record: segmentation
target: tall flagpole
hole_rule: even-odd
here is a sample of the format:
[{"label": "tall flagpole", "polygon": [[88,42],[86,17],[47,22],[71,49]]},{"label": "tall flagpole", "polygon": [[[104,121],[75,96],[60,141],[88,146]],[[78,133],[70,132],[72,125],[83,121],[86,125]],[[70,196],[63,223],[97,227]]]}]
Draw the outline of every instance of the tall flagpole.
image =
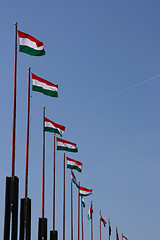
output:
[{"label": "tall flagpole", "polygon": [[15,46],[14,63],[14,86],[13,103],[13,117],[12,134],[12,152],[11,169],[11,176],[13,177],[15,174],[15,138],[16,122],[16,87],[17,83],[16,85],[17,69],[17,27],[18,23],[16,22],[14,23],[15,27]]},{"label": "tall flagpole", "polygon": [[109,240],[110,240],[110,219],[108,219],[109,231]]},{"label": "tall flagpole", "polygon": [[[100,220],[100,240],[101,240],[101,218]],[[101,209],[100,211],[100,219],[101,217]]]},{"label": "tall flagpole", "polygon": [[122,234],[122,240],[123,240],[123,232]]},{"label": "tall flagpole", "polygon": [[55,229],[55,133],[54,135],[54,149],[53,164],[53,232]]},{"label": "tall flagpole", "polygon": [[83,240],[83,210],[82,199],[82,195],[81,197],[81,221],[82,235],[82,240]]},{"label": "tall flagpole", "polygon": [[[80,216],[80,199],[79,192],[79,188],[78,189],[78,240],[79,240],[79,235],[80,231],[79,230]],[[79,187],[80,187],[80,181],[79,183]]]},{"label": "tall flagpole", "polygon": [[63,240],[65,240],[65,152],[64,154],[64,159],[63,174]]},{"label": "tall flagpole", "polygon": [[[72,195],[72,180],[71,182],[71,240],[73,240],[73,208]],[[71,176],[72,174],[72,169],[71,171]]]},{"label": "tall flagpole", "polygon": [[[93,218],[92,220],[93,216],[92,211],[91,212],[91,240],[93,240]],[[93,210],[92,202],[91,200],[91,205]]]},{"label": "tall flagpole", "polygon": [[43,107],[43,152],[42,167],[42,218],[44,218],[44,202],[45,186],[45,136],[44,125],[45,111],[45,107]]}]

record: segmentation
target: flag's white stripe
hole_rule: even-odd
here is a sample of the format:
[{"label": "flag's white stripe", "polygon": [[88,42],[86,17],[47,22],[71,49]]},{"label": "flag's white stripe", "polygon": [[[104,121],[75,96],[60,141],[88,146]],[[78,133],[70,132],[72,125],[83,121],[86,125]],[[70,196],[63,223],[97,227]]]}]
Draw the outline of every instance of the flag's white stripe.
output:
[{"label": "flag's white stripe", "polygon": [[76,149],[76,146],[75,146],[71,144],[59,142],[57,140],[57,146],[62,147],[66,147],[72,149]]},{"label": "flag's white stripe", "polygon": [[59,128],[54,126],[52,123],[48,122],[45,121],[45,127],[53,128],[58,130],[60,133],[62,135],[64,131]]},{"label": "flag's white stripe", "polygon": [[87,191],[80,190],[80,194],[91,194],[93,192]]},{"label": "flag's white stripe", "polygon": [[44,89],[51,91],[58,91],[58,88],[56,87],[51,86],[46,84],[47,83],[43,83],[37,80],[33,79],[32,78],[32,83],[34,86],[41,87]]},{"label": "flag's white stripe", "polygon": [[72,162],[74,161],[67,160],[67,164],[70,165],[80,167],[78,168],[82,169],[82,166],[77,164],[78,163]]},{"label": "flag's white stripe", "polygon": [[71,181],[72,179],[74,183],[78,186],[78,183],[76,179],[71,175]]},{"label": "flag's white stripe", "polygon": [[44,46],[43,45],[39,47],[37,45],[35,42],[30,40],[31,39],[25,38],[20,38],[19,36],[19,44],[25,46],[27,46],[36,50],[43,50],[44,48]]}]

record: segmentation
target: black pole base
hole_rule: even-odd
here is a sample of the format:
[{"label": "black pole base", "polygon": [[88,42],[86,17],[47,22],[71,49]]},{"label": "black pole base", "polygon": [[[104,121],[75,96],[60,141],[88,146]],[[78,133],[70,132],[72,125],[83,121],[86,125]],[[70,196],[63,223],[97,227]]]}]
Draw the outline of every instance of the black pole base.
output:
[{"label": "black pole base", "polygon": [[38,234],[38,240],[47,240],[47,218],[39,218]]},{"label": "black pole base", "polygon": [[20,216],[20,229],[19,240],[30,240],[31,238],[31,199],[29,198],[23,198],[25,199],[21,199],[21,203]]},{"label": "black pole base", "polygon": [[58,240],[58,231],[54,230],[52,231],[50,231],[50,240]]},{"label": "black pole base", "polygon": [[[10,238],[10,224],[11,226],[11,240],[17,240],[17,236],[18,218],[18,197],[19,181],[18,177],[14,176],[15,177],[6,177],[6,184],[5,203],[5,209],[4,228],[4,235],[3,239],[5,240],[9,240]],[[11,215],[11,219],[10,218]],[[12,221],[10,220],[12,219]]]}]

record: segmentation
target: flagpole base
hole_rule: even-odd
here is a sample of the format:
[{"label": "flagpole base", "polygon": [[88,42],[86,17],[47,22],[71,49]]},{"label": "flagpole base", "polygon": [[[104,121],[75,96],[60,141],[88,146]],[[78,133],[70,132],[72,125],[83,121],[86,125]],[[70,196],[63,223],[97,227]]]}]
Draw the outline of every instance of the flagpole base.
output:
[{"label": "flagpole base", "polygon": [[39,222],[38,233],[38,240],[47,240],[47,218],[39,218]]},{"label": "flagpole base", "polygon": [[58,231],[54,230],[52,231],[50,231],[50,240],[58,240]]},{"label": "flagpole base", "polygon": [[20,233],[19,240],[30,240],[31,238],[31,199],[29,198],[23,198],[25,199],[21,199],[20,217]]}]

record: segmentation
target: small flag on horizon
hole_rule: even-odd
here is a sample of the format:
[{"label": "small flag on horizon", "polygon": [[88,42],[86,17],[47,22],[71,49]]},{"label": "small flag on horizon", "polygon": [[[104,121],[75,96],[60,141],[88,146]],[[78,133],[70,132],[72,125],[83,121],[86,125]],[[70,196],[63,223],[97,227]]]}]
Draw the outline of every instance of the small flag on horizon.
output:
[{"label": "small flag on horizon", "polygon": [[85,202],[83,196],[81,196],[82,200],[82,205],[84,209],[85,207]]},{"label": "small flag on horizon", "polygon": [[57,137],[57,150],[61,150],[71,152],[78,152],[78,149],[75,143],[70,142],[63,139],[61,139]]},{"label": "small flag on horizon", "polygon": [[32,73],[32,90],[35,91],[43,93],[45,95],[53,97],[58,97],[58,85],[56,85],[48,81],[43,79]]},{"label": "small flag on horizon", "polygon": [[67,162],[67,168],[72,169],[74,169],[78,171],[79,172],[83,171],[82,170],[82,163],[80,162],[67,157],[66,156]]},{"label": "small flag on horizon", "polygon": [[44,120],[45,125],[44,130],[48,132],[51,132],[59,134],[61,136],[62,136],[65,130],[65,127],[61,125],[56,123],[45,117]]},{"label": "small flag on horizon", "polygon": [[19,51],[33,56],[41,56],[45,55],[45,52],[43,42],[40,41],[30,35],[20,31],[18,31],[19,37]]},{"label": "small flag on horizon", "polygon": [[88,189],[84,187],[81,187],[80,185],[79,190],[79,195],[82,196],[88,196],[92,194],[92,189]]},{"label": "small flag on horizon", "polygon": [[74,183],[77,187],[78,189],[79,187],[79,186],[76,178],[73,172],[71,172],[71,179],[72,183]]},{"label": "small flag on horizon", "polygon": [[122,240],[124,239],[127,240],[129,239],[122,234]]},{"label": "small flag on horizon", "polygon": [[93,211],[92,202],[88,212],[88,220],[92,219],[92,215]]},{"label": "small flag on horizon", "polygon": [[101,220],[104,226],[105,228],[106,226],[106,222],[100,213],[100,222]]}]

